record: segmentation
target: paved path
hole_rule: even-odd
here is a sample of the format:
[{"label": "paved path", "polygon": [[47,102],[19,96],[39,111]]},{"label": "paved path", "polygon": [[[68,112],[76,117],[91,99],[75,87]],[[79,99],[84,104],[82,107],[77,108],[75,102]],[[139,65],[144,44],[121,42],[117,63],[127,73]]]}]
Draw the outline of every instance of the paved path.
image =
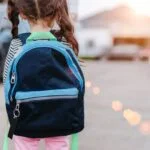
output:
[{"label": "paved path", "polygon": [[[150,65],[145,63],[135,62],[110,62],[100,61],[92,62],[86,62],[86,68],[83,69],[85,73],[89,88],[87,88],[86,93],[85,103],[86,107],[86,129],[80,135],[80,150],[149,150],[150,146],[150,134],[146,135],[142,134],[139,130],[140,125],[145,121],[150,120]],[[131,126],[123,116],[123,111],[126,109],[130,109],[135,112],[141,115],[141,122],[136,126]],[[1,94],[0,117],[2,119],[0,125],[0,144],[2,147],[2,141],[5,127],[4,108],[3,103],[2,105],[3,100],[2,87],[0,88]],[[123,110],[119,112],[115,112],[112,108],[112,101],[119,101],[123,106]],[[145,124],[144,128],[146,133],[150,131],[149,125]],[[136,121],[136,118],[129,117],[130,120]],[[99,89],[100,87],[100,92],[98,95]],[[92,83],[90,88],[90,82]],[[12,147],[11,143],[9,147]],[[42,147],[41,150],[45,150]],[[8,149],[13,150],[13,148]],[[93,92],[94,89],[95,95]]]}]

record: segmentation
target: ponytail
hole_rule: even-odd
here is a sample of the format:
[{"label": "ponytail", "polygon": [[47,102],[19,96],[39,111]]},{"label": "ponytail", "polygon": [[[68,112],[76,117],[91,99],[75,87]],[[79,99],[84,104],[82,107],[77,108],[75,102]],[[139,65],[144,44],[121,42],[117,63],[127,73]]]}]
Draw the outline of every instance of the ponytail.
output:
[{"label": "ponytail", "polygon": [[[57,38],[61,40],[63,40],[63,38],[71,45],[73,49],[75,54],[78,56],[79,52],[79,45],[75,37],[74,32],[74,27],[72,24],[69,14],[68,9],[67,0],[39,0],[34,1],[30,0],[17,0],[17,3],[15,2],[16,0],[8,0],[8,17],[12,24],[12,32],[13,38],[16,38],[18,35],[19,16],[19,8],[29,19],[33,20],[37,20],[39,17],[44,19],[45,18],[49,17],[49,18],[51,21],[56,18],[56,21],[60,28],[60,29],[57,33],[57,31],[54,33]],[[39,3],[40,5],[38,6],[37,4]],[[36,7],[35,5],[34,7],[35,3],[36,2]],[[41,16],[40,14],[41,12]]]},{"label": "ponytail", "polygon": [[62,0],[64,1],[63,5],[65,6],[63,7],[61,6],[58,11],[57,22],[60,28],[59,34],[63,37],[64,37],[67,42],[71,45],[72,45],[72,47],[76,55],[78,56],[79,52],[79,45],[74,35],[74,26],[72,24],[69,16],[68,7],[66,0]]},{"label": "ponytail", "polygon": [[16,6],[15,7],[15,3],[14,0],[8,0],[8,15],[10,22],[11,20],[12,26],[12,32],[13,38],[16,38],[18,36],[18,32],[19,18],[19,12]]}]

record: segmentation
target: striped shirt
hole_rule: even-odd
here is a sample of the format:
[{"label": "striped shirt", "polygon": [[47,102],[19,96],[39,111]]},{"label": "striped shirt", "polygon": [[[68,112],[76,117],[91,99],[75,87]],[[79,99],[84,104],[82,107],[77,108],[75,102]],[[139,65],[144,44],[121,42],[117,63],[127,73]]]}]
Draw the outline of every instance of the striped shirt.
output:
[{"label": "striped shirt", "polygon": [[[20,39],[13,39],[11,42],[10,46],[6,59],[4,67],[3,76],[3,82],[5,85],[6,76],[7,78],[8,70],[9,66],[15,55],[22,46],[22,43]],[[71,46],[71,45],[67,43],[62,41],[62,43],[69,46],[70,48]]]},{"label": "striped shirt", "polygon": [[21,40],[17,39],[13,39],[11,42],[10,46],[6,59],[4,66],[3,77],[3,82],[4,84],[7,76],[9,66],[15,55],[19,49],[22,45],[22,44]]}]

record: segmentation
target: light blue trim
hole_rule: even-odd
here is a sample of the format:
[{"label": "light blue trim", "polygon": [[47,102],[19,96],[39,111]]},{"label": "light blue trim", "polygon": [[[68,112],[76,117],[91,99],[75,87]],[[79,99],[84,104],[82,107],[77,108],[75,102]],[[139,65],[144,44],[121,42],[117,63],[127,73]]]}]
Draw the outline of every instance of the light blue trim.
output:
[{"label": "light blue trim", "polygon": [[58,43],[57,41],[57,43],[59,47],[63,47],[68,50],[70,50],[70,51],[74,57],[78,65],[79,65],[79,61],[78,61],[77,57],[73,51],[73,49],[66,45],[60,42]]},{"label": "light blue trim", "polygon": [[13,93],[17,84],[17,76],[15,72],[15,84],[14,84],[10,94],[11,97]]},{"label": "light blue trim", "polygon": [[[78,65],[79,67],[80,65],[76,55],[75,54],[73,50],[73,49],[66,45],[60,42],[58,42],[56,41],[58,43],[56,43],[60,48],[63,47],[71,52],[73,56],[74,57],[76,62]],[[81,76],[80,75],[78,68],[75,66],[78,71],[77,72],[81,78],[81,79],[84,85],[84,82]],[[83,86],[82,89],[83,91]],[[81,69],[81,71],[82,71],[82,70]],[[55,42],[55,41],[54,41],[54,42]]]},{"label": "light blue trim", "polygon": [[78,89],[76,88],[69,88],[71,89],[67,89],[51,90],[40,91],[24,92],[17,92],[15,97],[17,101],[18,100],[22,100],[32,98],[40,97],[55,96],[63,96],[63,95],[67,96],[71,96],[78,95]]},{"label": "light blue trim", "polygon": [[[58,51],[63,54],[66,58],[67,62],[68,63],[70,68],[74,73],[74,74],[79,81],[82,89],[83,89],[83,81],[81,76],[77,68],[73,62],[72,57],[71,59],[70,55],[68,55],[66,50],[64,46],[59,44],[61,43],[57,41],[45,41],[40,40],[36,41],[33,41],[35,42],[25,44],[22,49],[23,49],[22,53],[19,54],[14,63],[13,73],[14,71],[16,74],[16,79],[17,81],[17,77],[16,68],[17,64],[22,56],[29,51],[36,48],[44,47],[53,48],[53,49]],[[15,85],[12,91],[13,94],[13,91],[15,87]]]},{"label": "light blue trim", "polygon": [[11,95],[8,95],[11,87],[11,77],[10,76],[12,72],[13,68],[12,67],[14,63],[17,56],[21,53],[22,49],[20,50],[16,53],[14,57],[11,61],[8,68],[8,72],[5,80],[4,87],[5,98],[6,104],[10,104],[10,101],[9,96]]},{"label": "light blue trim", "polygon": [[8,73],[5,80],[4,87],[5,98],[6,104],[10,104],[9,95],[8,96],[11,86],[10,78],[12,66],[14,62],[14,58],[10,63],[9,67],[8,68]]}]

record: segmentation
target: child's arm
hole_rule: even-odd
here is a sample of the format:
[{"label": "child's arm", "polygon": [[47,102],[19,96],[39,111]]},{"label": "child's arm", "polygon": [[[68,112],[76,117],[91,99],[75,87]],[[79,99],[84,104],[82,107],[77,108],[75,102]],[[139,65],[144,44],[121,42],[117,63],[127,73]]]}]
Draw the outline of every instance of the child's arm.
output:
[{"label": "child's arm", "polygon": [[13,60],[14,56],[18,50],[19,48],[22,44],[20,40],[18,39],[13,39],[11,42],[7,56],[5,61],[3,75],[3,83],[4,83],[8,72],[8,68],[10,64],[11,61]]}]

